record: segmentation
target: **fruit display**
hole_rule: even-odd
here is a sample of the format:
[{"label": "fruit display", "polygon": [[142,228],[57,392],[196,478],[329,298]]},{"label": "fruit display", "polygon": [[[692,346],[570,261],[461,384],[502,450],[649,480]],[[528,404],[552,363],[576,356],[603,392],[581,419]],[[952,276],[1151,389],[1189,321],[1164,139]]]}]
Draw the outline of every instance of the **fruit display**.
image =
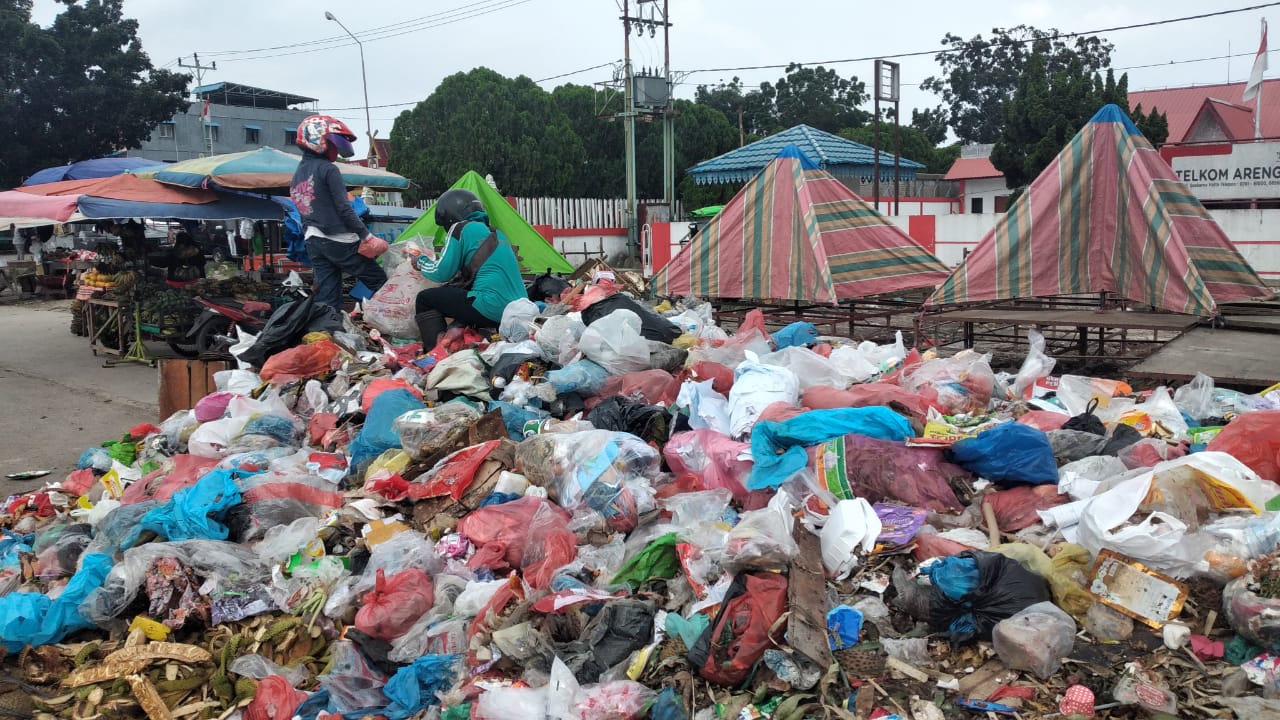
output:
[{"label": "fruit display", "polygon": [[117,284],[117,274],[108,274],[95,269],[84,273],[80,277],[80,283],[85,286],[107,289],[114,289]]}]

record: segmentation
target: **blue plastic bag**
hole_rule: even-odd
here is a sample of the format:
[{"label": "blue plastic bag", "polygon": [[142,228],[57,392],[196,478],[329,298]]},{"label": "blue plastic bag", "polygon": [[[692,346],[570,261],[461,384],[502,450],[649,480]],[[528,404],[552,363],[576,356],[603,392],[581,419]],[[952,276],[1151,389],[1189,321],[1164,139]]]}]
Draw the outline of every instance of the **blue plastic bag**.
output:
[{"label": "blue plastic bag", "polygon": [[241,494],[234,480],[256,474],[242,470],[216,469],[204,475],[194,485],[175,492],[169,501],[148,511],[119,544],[122,549],[127,549],[136,544],[142,532],[150,531],[170,541],[198,539],[225,540],[229,535],[229,529],[221,520],[229,510],[241,503]]},{"label": "blue plastic bag", "polygon": [[1056,484],[1058,480],[1058,468],[1050,441],[1043,431],[1024,424],[1010,422],[998,425],[979,434],[975,437],[956,442],[948,453],[948,460],[980,476],[1000,485],[1033,484]]},{"label": "blue plastic bag", "polygon": [[351,468],[363,471],[363,466],[386,450],[402,447],[398,433],[393,428],[394,419],[410,411],[425,408],[424,404],[408,390],[396,388],[382,392],[374,399],[361,431],[350,444],[349,451],[352,455]]},{"label": "blue plastic bag", "polygon": [[609,370],[590,360],[582,360],[570,364],[560,369],[546,373],[545,380],[554,386],[558,394],[579,393],[585,395],[593,395],[599,392],[609,377]]},{"label": "blue plastic bag", "polygon": [[80,614],[78,607],[93,590],[101,586],[113,564],[110,556],[98,553],[82,555],[80,568],[70,579],[56,600],[42,594],[14,592],[0,598],[0,634],[9,652],[19,652],[26,645],[38,646],[61,641],[67,634],[95,626]]},{"label": "blue plastic bag", "polygon": [[440,703],[437,695],[450,689],[458,673],[461,655],[428,655],[417,658],[412,664],[401,668],[385,685],[383,692],[391,702],[380,714],[391,720],[402,720]]},{"label": "blue plastic bag", "polygon": [[857,644],[864,619],[863,613],[855,608],[842,604],[828,611],[826,618],[828,633],[829,646],[831,650],[836,651],[852,647]]},{"label": "blue plastic bag", "polygon": [[959,602],[979,585],[980,575],[976,560],[973,556],[958,555],[946,557],[922,570],[930,579],[932,585],[949,598]]},{"label": "blue plastic bag", "polygon": [[517,442],[524,440],[524,430],[526,423],[541,420],[550,417],[549,413],[537,408],[517,406],[511,403],[500,401],[494,401],[489,404],[490,410],[497,409],[501,411],[504,424],[511,439]]},{"label": "blue plastic bag", "polygon": [[788,325],[771,335],[777,351],[790,347],[800,347],[812,345],[816,342],[819,334],[814,324],[807,322],[795,322]]},{"label": "blue plastic bag", "polygon": [[751,435],[751,451],[754,463],[747,486],[749,490],[777,487],[806,466],[808,458],[805,448],[848,434],[859,434],[882,440],[904,440],[914,435],[907,418],[885,407],[866,407],[814,410],[782,422],[756,422]]},{"label": "blue plastic bag", "polygon": [[649,716],[653,720],[688,720],[689,716],[684,706],[683,698],[677,696],[673,687],[667,686],[653,702]]}]

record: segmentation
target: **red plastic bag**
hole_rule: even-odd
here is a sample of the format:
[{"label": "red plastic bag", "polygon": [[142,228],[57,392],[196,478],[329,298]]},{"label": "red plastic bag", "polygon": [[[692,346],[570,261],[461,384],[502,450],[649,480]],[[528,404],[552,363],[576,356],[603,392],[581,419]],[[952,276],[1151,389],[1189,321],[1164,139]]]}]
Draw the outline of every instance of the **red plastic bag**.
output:
[{"label": "red plastic bag", "polygon": [[991,505],[999,528],[1006,532],[1018,531],[1042,521],[1036,512],[1067,503],[1070,499],[1068,495],[1058,493],[1056,484],[1033,486],[1019,486],[990,493],[982,501]]},{"label": "red plastic bag", "polygon": [[918,533],[912,541],[915,545],[913,556],[916,561],[920,562],[937,557],[949,557],[975,548],[932,534]]},{"label": "red plastic bag", "polygon": [[218,463],[218,459],[201,457],[185,454],[176,455],[160,469],[153,472],[126,487],[121,497],[122,504],[131,504],[147,500],[168,501],[176,491],[193,485]]},{"label": "red plastic bag", "polygon": [[1209,444],[1207,450],[1229,453],[1249,467],[1261,477],[1274,482],[1280,482],[1280,410],[1250,412],[1234,418]]},{"label": "red plastic bag", "polygon": [[338,416],[332,413],[317,413],[311,417],[308,427],[308,436],[312,445],[321,445],[326,434],[337,428]]},{"label": "red plastic bag", "polygon": [[671,406],[675,401],[680,385],[676,378],[666,371],[659,369],[652,369],[644,371],[609,377],[595,397],[587,401],[585,405],[589,410],[605,398],[619,395],[633,399],[637,399],[646,404]]},{"label": "red plastic bag", "polygon": [[478,470],[495,448],[501,444],[501,440],[493,440],[455,452],[441,460],[436,466],[413,481],[407,488],[407,497],[414,500],[448,496],[460,502],[474,481]]},{"label": "red plastic bag", "polygon": [[898,385],[880,382],[852,386],[845,391],[829,386],[819,385],[808,388],[802,393],[801,404],[807,409],[830,409],[848,407],[860,407],[887,406],[891,403],[897,403],[906,409],[913,417],[923,420],[927,417],[929,408],[942,409],[922,397]]},{"label": "red plastic bag", "polygon": [[285,678],[279,675],[270,675],[259,681],[252,702],[244,709],[243,720],[290,720],[299,706],[308,698],[308,693],[294,689]]},{"label": "red plastic bag", "polygon": [[408,496],[410,484],[400,475],[387,470],[382,470],[366,480],[363,488],[365,492],[379,495],[390,501],[397,502],[404,499]]},{"label": "red plastic bag", "polygon": [[780,624],[771,637],[770,630],[786,609],[787,599],[787,579],[781,575],[769,573],[738,575],[730,586],[720,609],[712,623],[689,652],[689,663],[704,679],[726,686],[735,686],[743,681],[768,648],[781,641],[786,628]]},{"label": "red plastic bag", "polygon": [[355,616],[355,628],[372,637],[389,642],[398,638],[431,609],[434,603],[434,590],[431,578],[422,569],[410,568],[401,571],[388,580],[381,568],[377,570],[375,589],[364,596],[362,606]]},{"label": "red plastic bag", "polygon": [[767,336],[768,334],[766,329],[763,311],[757,308],[746,313],[742,322],[733,337],[736,338],[744,337],[756,331]]},{"label": "red plastic bag", "polygon": [[696,381],[712,380],[712,388],[718,393],[727,396],[734,383],[734,374],[733,370],[719,363],[707,360],[695,362],[691,367],[691,375],[689,379]]},{"label": "red plastic bag", "polygon": [[315,343],[302,345],[283,351],[272,356],[265,362],[259,374],[262,379],[277,385],[283,385],[300,379],[323,376],[331,370],[334,362],[340,353],[340,349],[333,341],[323,340]]},{"label": "red plastic bag", "polygon": [[481,611],[477,615],[468,629],[468,640],[478,633],[488,631],[492,625],[497,624],[509,604],[523,602],[525,598],[525,587],[517,575],[513,572],[508,578],[507,583],[500,587]]},{"label": "red plastic bag", "polygon": [[[72,472],[58,485],[64,493],[77,497],[85,494],[93,485],[96,481],[96,476],[91,468],[84,468]],[[125,496],[130,488],[141,483],[135,483],[126,488]]]},{"label": "red plastic bag", "polygon": [[1044,432],[1050,432],[1054,430],[1060,429],[1065,422],[1070,419],[1070,416],[1063,413],[1048,411],[1034,410],[1026,413],[1017,420],[1017,422],[1036,428]]},{"label": "red plastic bag", "polygon": [[386,391],[393,389],[400,389],[409,390],[417,399],[422,400],[422,394],[420,390],[401,379],[384,377],[371,380],[363,392],[361,400],[361,411],[367,415],[376,397]]},{"label": "red plastic bag", "polygon": [[556,571],[573,560],[577,551],[577,538],[568,528],[569,514],[546,499],[526,496],[510,502],[480,508],[462,518],[458,525],[458,532],[466,536],[478,550],[466,564],[473,569],[486,567],[498,574],[514,569],[521,570],[527,583],[536,589],[547,589]]},{"label": "red plastic bag", "polygon": [[808,412],[808,409],[780,401],[772,403],[765,408],[757,419],[757,424],[761,422],[782,422],[791,419]]}]

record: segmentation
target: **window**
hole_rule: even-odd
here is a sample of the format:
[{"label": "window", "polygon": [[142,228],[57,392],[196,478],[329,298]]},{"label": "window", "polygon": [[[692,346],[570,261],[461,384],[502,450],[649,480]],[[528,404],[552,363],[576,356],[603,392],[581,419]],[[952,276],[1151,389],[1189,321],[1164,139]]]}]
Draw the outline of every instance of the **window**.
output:
[{"label": "window", "polygon": [[244,131],[245,135],[245,144],[256,145],[260,143],[260,129],[255,127],[245,127]]},{"label": "window", "polygon": [[162,122],[159,126],[158,136],[162,139],[171,139],[175,137],[175,124],[171,120],[166,122]]},{"label": "window", "polygon": [[970,212],[973,214],[983,214],[983,197],[973,197],[970,202]]},{"label": "window", "polygon": [[296,129],[286,129],[284,132],[284,139],[283,141],[285,146],[291,146],[296,144],[296,136],[297,130]]},{"label": "window", "polygon": [[207,136],[211,142],[215,143],[219,142],[220,137],[219,132],[219,126],[215,124],[206,124],[207,132]]},{"label": "window", "polygon": [[998,196],[994,198],[994,213],[1002,213],[1006,212],[1008,196]]}]

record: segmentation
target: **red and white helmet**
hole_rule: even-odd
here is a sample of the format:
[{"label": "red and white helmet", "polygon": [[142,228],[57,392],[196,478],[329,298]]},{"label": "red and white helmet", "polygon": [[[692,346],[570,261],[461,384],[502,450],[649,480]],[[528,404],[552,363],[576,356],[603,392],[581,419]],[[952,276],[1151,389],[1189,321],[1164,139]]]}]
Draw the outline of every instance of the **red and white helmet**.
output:
[{"label": "red and white helmet", "polygon": [[330,148],[336,149],[336,155],[343,157],[350,157],[355,153],[351,142],[358,138],[345,123],[331,116],[318,114],[307,117],[298,125],[295,143],[318,154],[327,156]]}]

